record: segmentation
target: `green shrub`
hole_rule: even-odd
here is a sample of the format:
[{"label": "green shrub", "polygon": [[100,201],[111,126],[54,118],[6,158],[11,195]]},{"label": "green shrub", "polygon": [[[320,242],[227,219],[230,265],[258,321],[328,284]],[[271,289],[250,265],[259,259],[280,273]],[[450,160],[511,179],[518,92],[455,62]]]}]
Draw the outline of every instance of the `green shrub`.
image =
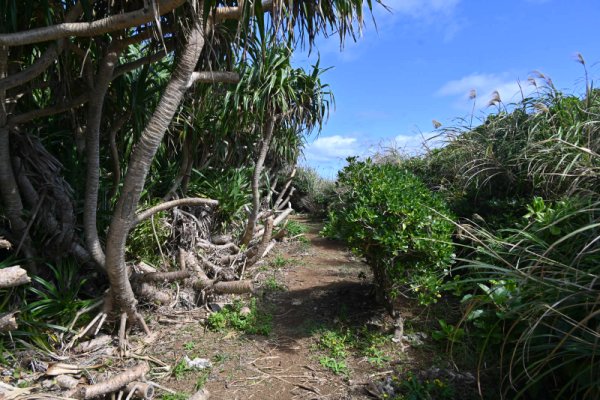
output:
[{"label": "green shrub", "polygon": [[167,212],[162,211],[157,213],[151,218],[143,221],[134,228],[128,237],[126,250],[129,257],[149,263],[156,266],[163,264],[159,247],[169,242],[171,231],[166,221]]},{"label": "green shrub", "polygon": [[335,198],[335,185],[333,181],[321,177],[316,170],[306,167],[299,167],[294,182],[294,186],[296,190],[292,198],[292,203],[297,210],[308,213],[312,215],[322,217],[326,215],[329,206]]},{"label": "green shrub", "polygon": [[251,311],[246,314],[241,312],[244,305],[241,301],[237,301],[210,315],[207,321],[208,328],[214,331],[221,331],[225,329],[230,328],[249,334],[255,334],[267,336],[271,333],[272,327],[272,315],[264,310],[259,308],[256,299],[251,299],[248,307]]},{"label": "green shrub", "polygon": [[453,229],[450,215],[443,201],[437,196],[431,193],[419,179],[399,166],[390,164],[374,164],[371,160],[359,161],[354,158],[348,158],[349,163],[339,174],[338,181],[339,201],[333,205],[324,232],[327,236],[340,238],[346,241],[354,252],[365,257],[373,271],[381,295],[389,301],[408,287],[425,304],[435,301],[440,296],[439,291],[444,276],[453,258],[453,247],[450,242]]},{"label": "green shrub", "polygon": [[252,197],[251,190],[251,179],[252,170],[249,168],[232,168],[221,170],[205,170],[201,171],[195,170],[190,183],[189,192],[195,196],[212,198],[219,201],[219,205],[217,209],[217,221],[226,227],[231,223],[245,218],[244,207],[250,203]]}]

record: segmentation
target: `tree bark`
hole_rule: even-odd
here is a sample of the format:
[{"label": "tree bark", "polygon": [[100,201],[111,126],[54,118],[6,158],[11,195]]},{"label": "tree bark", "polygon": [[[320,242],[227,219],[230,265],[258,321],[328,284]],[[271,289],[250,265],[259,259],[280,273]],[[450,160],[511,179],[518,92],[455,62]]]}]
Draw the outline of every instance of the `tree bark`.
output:
[{"label": "tree bark", "polygon": [[112,43],[99,66],[95,81],[95,86],[90,98],[88,105],[86,136],[86,152],[87,164],[85,198],[83,218],[84,232],[87,249],[95,262],[103,267],[105,263],[105,255],[97,232],[97,217],[100,171],[100,130],[104,101],[118,58],[118,45]]},{"label": "tree bark", "polygon": [[125,247],[127,236],[135,221],[135,213],[151,163],[169,125],[182,100],[187,88],[188,83],[204,46],[203,27],[201,20],[197,20],[189,34],[188,41],[170,80],[161,98],[157,107],[135,146],[131,156],[122,191],[114,210],[106,242],[106,267],[116,306],[128,314],[130,321],[145,326],[136,309],[136,300],[129,280],[125,263]]},{"label": "tree bark", "polygon": [[252,207],[241,242],[242,245],[248,245],[254,236],[254,230],[260,207],[260,178],[273,134],[275,123],[275,117],[269,117],[265,123],[261,145],[258,157],[254,168],[252,180]]},{"label": "tree bark", "polygon": [[[23,213],[23,206],[11,163],[9,131],[7,125],[7,116],[5,94],[5,90],[0,90],[0,194],[4,207],[4,211],[10,222],[12,231],[16,238],[22,242],[22,248],[25,256],[28,260],[28,268],[30,272],[35,273],[36,269],[35,264],[31,261],[33,257],[30,240],[27,231],[27,224],[22,217]],[[8,57],[8,48],[0,44],[0,79],[7,77]]]}]

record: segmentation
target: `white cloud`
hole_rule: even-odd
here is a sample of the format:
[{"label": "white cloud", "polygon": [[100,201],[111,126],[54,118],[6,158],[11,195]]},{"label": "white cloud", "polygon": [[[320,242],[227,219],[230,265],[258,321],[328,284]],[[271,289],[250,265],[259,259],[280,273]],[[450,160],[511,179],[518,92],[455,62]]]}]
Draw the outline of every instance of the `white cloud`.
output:
[{"label": "white cloud", "polygon": [[455,97],[457,107],[464,109],[472,107],[474,101],[468,98],[472,90],[476,91],[476,101],[475,108],[478,109],[486,108],[493,95],[494,91],[497,91],[503,103],[506,104],[519,101],[522,94],[525,96],[531,94],[534,89],[527,81],[519,81],[518,76],[506,73],[490,73],[486,74],[476,73],[454,80],[447,82],[435,93],[439,96]]},{"label": "white cloud", "polygon": [[330,161],[342,159],[355,155],[360,155],[361,151],[358,141],[356,138],[348,136],[334,135],[335,136],[321,137],[317,138],[314,142],[308,145],[305,151],[306,160],[321,161]]}]

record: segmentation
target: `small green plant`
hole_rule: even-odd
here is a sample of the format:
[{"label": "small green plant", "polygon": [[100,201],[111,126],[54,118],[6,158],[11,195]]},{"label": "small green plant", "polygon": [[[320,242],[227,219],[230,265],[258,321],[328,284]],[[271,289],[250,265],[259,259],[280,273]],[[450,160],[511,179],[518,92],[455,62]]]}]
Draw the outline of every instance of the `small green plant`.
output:
[{"label": "small green plant", "polygon": [[322,330],[317,344],[318,348],[325,351],[326,355],[321,356],[319,359],[320,364],[336,374],[348,374],[348,369],[346,359],[348,351],[348,348],[351,344],[352,337],[350,330],[343,330]]},{"label": "small green plant", "polygon": [[266,291],[271,292],[276,292],[285,291],[286,287],[282,284],[277,281],[275,277],[271,276],[266,279],[263,284],[263,287]]},{"label": "small green plant", "polygon": [[330,370],[337,375],[344,374],[344,375],[348,373],[348,368],[346,364],[345,360],[336,359],[336,358],[328,356],[323,356],[319,358],[319,363],[324,367]]},{"label": "small green plant", "polygon": [[189,399],[190,395],[180,392],[178,392],[173,394],[169,393],[164,394],[161,396],[161,400],[185,400]]},{"label": "small green plant", "polygon": [[274,259],[269,262],[270,266],[274,268],[282,268],[287,266],[291,264],[292,262],[291,260],[286,258],[280,254],[277,254]]},{"label": "small green plant", "polygon": [[287,236],[296,240],[303,242],[308,242],[308,239],[304,235],[308,230],[307,226],[297,221],[289,220],[285,228],[287,232]]},{"label": "small green plant", "polygon": [[173,370],[173,375],[177,381],[182,380],[187,374],[193,370],[188,365],[185,359],[181,359],[178,364],[177,364]]},{"label": "small green plant", "polygon": [[128,238],[126,250],[129,257],[144,261],[152,265],[160,265],[163,261],[160,252],[157,248],[157,242],[161,244],[168,243],[171,231],[165,221],[166,217],[166,212],[159,212],[152,218],[143,221],[134,228]]},{"label": "small green plant", "polygon": [[429,379],[420,379],[410,372],[400,380],[398,389],[402,394],[397,398],[400,400],[436,400],[455,399],[455,391],[453,387],[443,380],[436,378],[431,380]]},{"label": "small green plant", "polygon": [[228,328],[234,329],[249,334],[257,334],[267,336],[272,332],[272,315],[264,309],[259,308],[256,299],[251,299],[248,305],[249,313],[242,313],[242,309],[245,305],[241,301],[237,301],[231,305],[226,306],[221,310],[210,315],[207,321],[208,328],[214,331],[221,331]]},{"label": "small green plant", "polygon": [[206,384],[210,376],[210,369],[206,369],[201,371],[197,378],[194,386],[194,390],[197,391],[203,388]]},{"label": "small green plant", "polygon": [[189,341],[184,344],[184,349],[187,351],[191,351],[195,349],[196,343],[193,341]]},{"label": "small green plant", "polygon": [[447,340],[448,342],[455,343],[460,342],[464,335],[464,329],[455,326],[447,323],[442,319],[438,320],[441,330],[436,330],[431,333],[433,339],[441,341],[442,340]]}]

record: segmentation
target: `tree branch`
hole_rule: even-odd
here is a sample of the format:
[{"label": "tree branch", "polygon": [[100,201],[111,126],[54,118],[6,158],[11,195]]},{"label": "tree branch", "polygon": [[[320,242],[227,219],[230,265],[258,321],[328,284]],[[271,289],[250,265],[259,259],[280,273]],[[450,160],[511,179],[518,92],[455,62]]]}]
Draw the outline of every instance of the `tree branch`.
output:
[{"label": "tree branch", "polygon": [[[41,56],[30,66],[24,70],[0,80],[0,90],[8,90],[28,82],[34,79],[45,71],[50,65],[56,61],[64,49],[66,42],[65,40],[60,40],[55,43],[51,44]],[[78,2],[67,14],[65,17],[65,22],[72,22],[78,19],[82,12],[82,5]]]},{"label": "tree branch", "polygon": [[[26,31],[7,34],[0,34],[0,44],[8,46],[17,46],[49,41],[69,37],[89,37],[129,28],[153,21],[155,16],[150,7],[126,13],[111,16],[92,22],[67,22],[46,27],[32,29]],[[158,8],[161,15],[167,14],[187,1],[185,0],[158,0]]]},{"label": "tree branch", "polygon": [[[215,12],[216,17],[216,21],[219,22],[228,19],[241,19],[243,12],[243,6],[238,6],[234,7],[218,7]],[[273,0],[267,0],[262,2],[262,7],[265,12],[273,10],[273,6],[274,4]]]},{"label": "tree branch", "polygon": [[210,199],[202,198],[183,198],[162,203],[148,209],[142,212],[137,213],[132,226],[135,226],[141,222],[149,218],[158,212],[170,209],[175,207],[182,206],[198,206],[200,205],[217,206],[219,201]]},{"label": "tree branch", "polygon": [[235,84],[239,82],[240,78],[238,73],[232,72],[210,71],[202,71],[198,72],[193,72],[187,87],[191,87],[195,83],[215,83],[220,82],[227,83],[231,83]]},{"label": "tree branch", "polygon": [[16,115],[10,118],[7,125],[11,127],[20,124],[39,118],[58,114],[83,105],[89,100],[89,94],[85,93],[74,99],[69,102],[42,109],[35,110]]}]

